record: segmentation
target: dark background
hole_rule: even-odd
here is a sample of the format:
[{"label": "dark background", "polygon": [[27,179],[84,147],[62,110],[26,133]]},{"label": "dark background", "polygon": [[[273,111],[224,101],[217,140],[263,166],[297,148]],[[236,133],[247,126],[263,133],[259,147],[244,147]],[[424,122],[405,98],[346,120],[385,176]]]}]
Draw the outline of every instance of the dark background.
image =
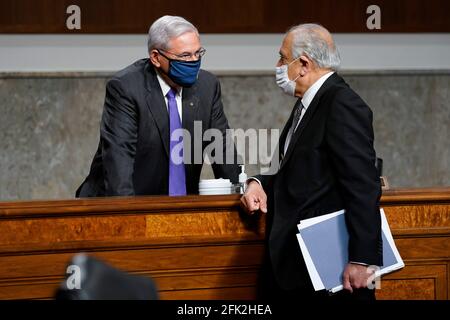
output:
[{"label": "dark background", "polygon": [[[283,33],[291,26],[300,23],[326,21],[328,29],[332,32],[450,32],[450,0],[381,0],[377,1],[369,0],[316,0],[312,1],[292,0],[204,0],[179,1],[157,0],[0,0],[0,33],[147,33],[150,22],[165,14],[178,15],[185,17],[198,27],[202,33]],[[66,29],[67,7],[73,3],[81,7],[82,30],[70,30]],[[366,19],[370,16],[366,12],[367,6],[377,4],[381,8],[382,30],[367,30]]]}]

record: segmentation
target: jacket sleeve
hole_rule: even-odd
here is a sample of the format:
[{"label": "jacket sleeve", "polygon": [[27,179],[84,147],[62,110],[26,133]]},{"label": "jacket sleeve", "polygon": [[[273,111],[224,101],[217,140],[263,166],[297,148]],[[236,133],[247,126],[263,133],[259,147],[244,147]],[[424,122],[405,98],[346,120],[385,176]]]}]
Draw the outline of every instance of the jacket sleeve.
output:
[{"label": "jacket sleeve", "polygon": [[330,158],[338,185],[344,201],[346,212],[346,221],[349,234],[349,260],[374,265],[382,265],[381,219],[379,212],[379,200],[381,193],[380,178],[375,167],[376,155],[373,145],[374,139],[372,124],[372,113],[370,109],[358,95],[348,88],[338,90],[331,106],[327,124],[326,141],[330,151]]},{"label": "jacket sleeve", "polygon": [[119,79],[112,79],[107,83],[105,100],[101,123],[100,135],[102,143],[102,158],[104,168],[105,186],[106,196],[134,195],[133,178],[133,171],[137,137],[137,114],[135,105],[132,100],[126,93]]}]

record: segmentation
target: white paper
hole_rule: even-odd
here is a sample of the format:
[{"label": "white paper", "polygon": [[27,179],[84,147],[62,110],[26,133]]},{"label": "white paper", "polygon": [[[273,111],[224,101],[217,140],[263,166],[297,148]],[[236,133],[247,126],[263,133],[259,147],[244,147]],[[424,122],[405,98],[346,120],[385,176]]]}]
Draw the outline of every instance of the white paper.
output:
[{"label": "white paper", "polygon": [[301,222],[298,226],[299,231],[310,226],[324,221],[335,217],[341,214],[345,214],[345,210],[341,210],[333,213],[322,215],[320,216],[307,219],[301,220]]},{"label": "white paper", "polygon": [[308,250],[300,234],[297,234],[297,238],[301,249],[301,251],[305,253],[304,257],[305,263],[313,285],[315,290],[316,291],[325,289],[325,288],[322,281],[312,260]]}]

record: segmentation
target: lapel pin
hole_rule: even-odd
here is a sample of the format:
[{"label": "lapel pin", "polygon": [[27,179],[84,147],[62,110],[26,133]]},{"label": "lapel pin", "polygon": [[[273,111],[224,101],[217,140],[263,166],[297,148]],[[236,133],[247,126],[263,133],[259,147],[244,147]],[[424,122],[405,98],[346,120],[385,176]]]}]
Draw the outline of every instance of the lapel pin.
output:
[{"label": "lapel pin", "polygon": [[192,107],[194,106],[194,103],[192,102],[191,101],[189,105]]}]

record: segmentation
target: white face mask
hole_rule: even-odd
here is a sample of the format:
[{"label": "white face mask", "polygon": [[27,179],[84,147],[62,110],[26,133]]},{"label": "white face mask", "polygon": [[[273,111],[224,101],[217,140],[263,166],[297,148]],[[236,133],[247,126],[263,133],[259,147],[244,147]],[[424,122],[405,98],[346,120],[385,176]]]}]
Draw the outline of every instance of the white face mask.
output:
[{"label": "white face mask", "polygon": [[285,93],[292,96],[295,96],[296,81],[300,75],[300,73],[295,79],[291,80],[290,81],[288,74],[288,66],[300,58],[297,58],[289,63],[276,68],[276,80],[277,84],[283,91]]}]

